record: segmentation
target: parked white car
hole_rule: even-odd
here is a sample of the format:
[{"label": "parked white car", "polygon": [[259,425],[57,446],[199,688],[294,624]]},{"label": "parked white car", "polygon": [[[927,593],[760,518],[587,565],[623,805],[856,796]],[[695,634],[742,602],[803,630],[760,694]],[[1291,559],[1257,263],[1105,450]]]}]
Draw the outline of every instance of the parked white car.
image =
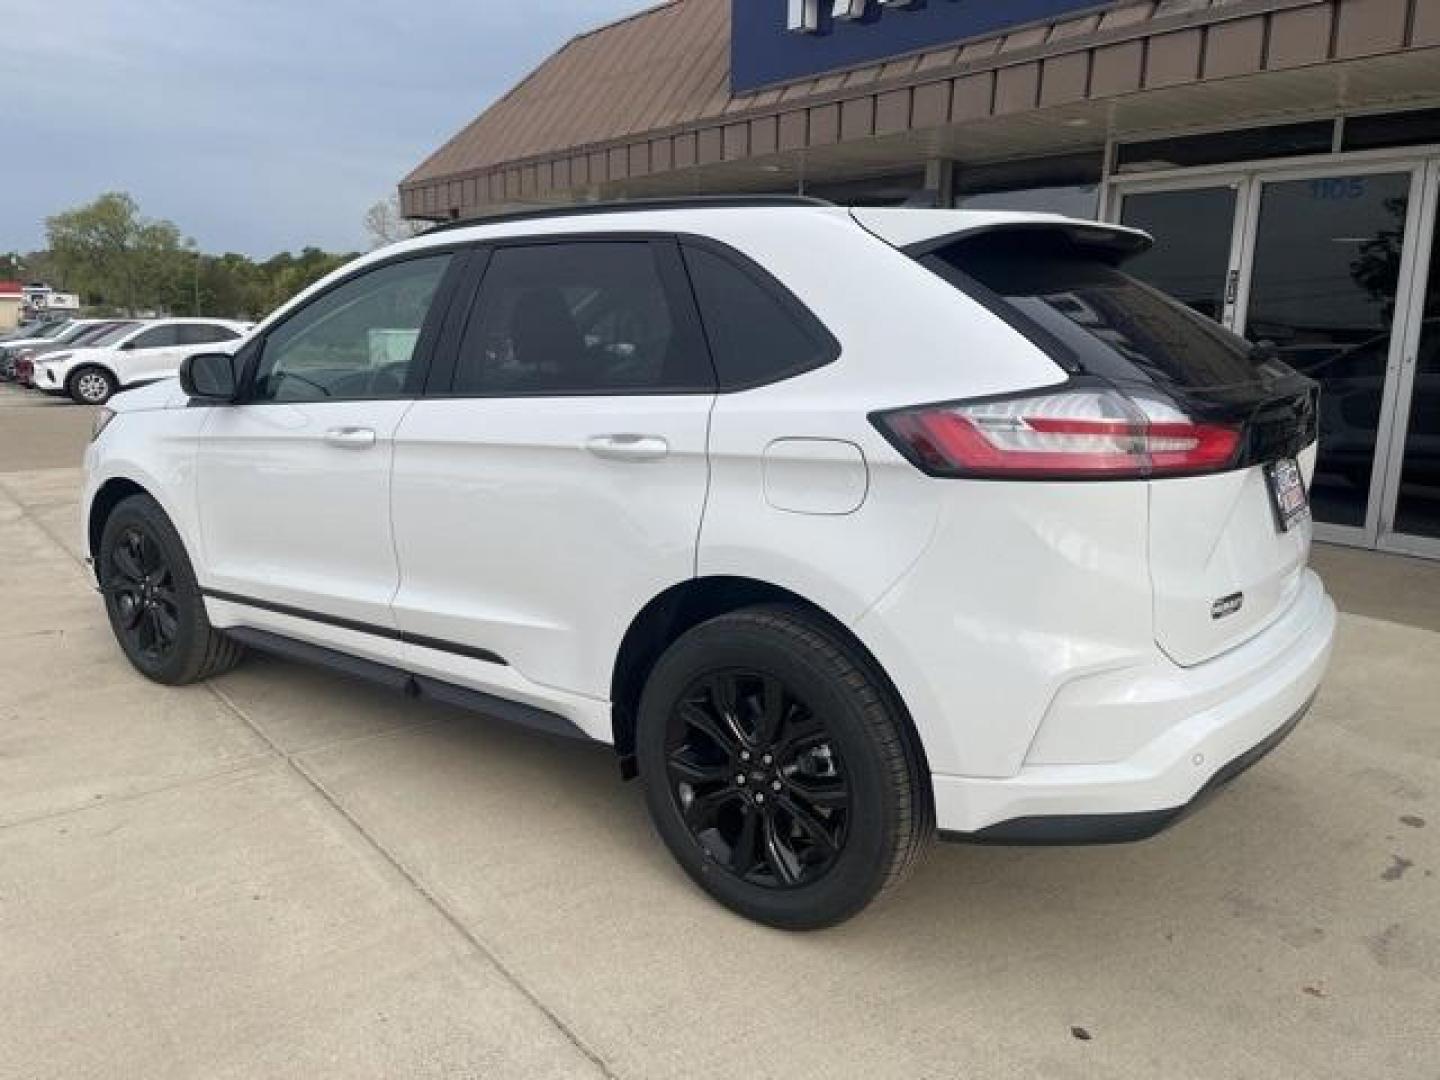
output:
[{"label": "parked white car", "polygon": [[265,321],[235,356],[195,355],[174,382],[117,397],[87,452],[83,534],[119,645],[142,674],[177,685],[225,671],[250,647],[286,654],[547,731],[613,743],[625,774],[641,776],[656,827],[687,874],[727,906],[771,925],[806,929],[845,920],[904,877],[933,835],[995,843],[1112,841],[1154,834],[1290,733],[1316,692],[1330,653],[1336,610],[1307,562],[1312,533],[1304,485],[1315,463],[1316,385],[1118,269],[1150,241],[1132,230],[1041,215],[835,208],[787,199],[563,211],[438,230],[353,262]]},{"label": "parked white car", "polygon": [[249,329],[249,324],[229,320],[198,318],[172,318],[147,321],[133,326],[127,333],[93,346],[52,352],[36,358],[32,382],[37,389],[67,395],[80,404],[102,404],[118,391],[175,376],[183,360],[194,353],[233,350]]}]

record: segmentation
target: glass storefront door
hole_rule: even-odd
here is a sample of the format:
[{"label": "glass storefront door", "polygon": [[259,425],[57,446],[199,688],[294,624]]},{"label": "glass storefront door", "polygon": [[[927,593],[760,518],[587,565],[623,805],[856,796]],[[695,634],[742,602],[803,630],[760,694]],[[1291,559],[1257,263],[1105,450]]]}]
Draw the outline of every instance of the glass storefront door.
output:
[{"label": "glass storefront door", "polygon": [[1244,323],[1244,335],[1322,384],[1319,457],[1310,492],[1316,521],[1372,533],[1371,493],[1388,375],[1395,352],[1401,262],[1413,175],[1412,171],[1260,181],[1256,222],[1253,230]]},{"label": "glass storefront door", "polygon": [[1401,364],[1396,412],[1403,422],[1396,424],[1392,454],[1398,465],[1390,470],[1386,504],[1393,508],[1385,517],[1381,545],[1419,554],[1440,556],[1440,208],[1440,160],[1435,160],[1428,169],[1420,216],[1426,223],[1415,246],[1417,269],[1410,308],[1410,323]]},{"label": "glass storefront door", "polygon": [[1129,262],[1128,271],[1166,292],[1210,318],[1228,324],[1232,317],[1233,296],[1228,297],[1239,195],[1237,185],[1225,183],[1185,189],[1137,192],[1124,197],[1121,222],[1167,240]]},{"label": "glass storefront door", "polygon": [[1406,163],[1304,171],[1290,169],[1178,181],[1172,187],[1156,180],[1117,188],[1116,219],[1155,234],[1158,247],[1130,264],[1128,269],[1322,382],[1321,447],[1311,495],[1321,538],[1440,555],[1440,541],[1431,553],[1423,538],[1440,538],[1440,241],[1432,247],[1440,164]]}]

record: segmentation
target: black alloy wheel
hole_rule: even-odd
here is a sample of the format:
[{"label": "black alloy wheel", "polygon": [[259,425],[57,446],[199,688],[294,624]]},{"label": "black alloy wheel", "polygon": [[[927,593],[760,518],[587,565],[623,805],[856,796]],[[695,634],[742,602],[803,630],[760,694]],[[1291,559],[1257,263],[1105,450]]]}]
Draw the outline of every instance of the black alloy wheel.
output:
[{"label": "black alloy wheel", "polygon": [[179,606],[173,573],[159,544],[136,525],[125,529],[110,552],[105,591],[114,604],[117,630],[134,652],[150,663],[159,664],[175,649],[179,632]]},{"label": "black alloy wheel", "polygon": [[149,495],[135,494],[117,504],[101,526],[99,544],[94,554],[99,584],[113,633],[131,664],[150,680],[179,686],[219,674],[234,666],[243,657],[243,647],[210,626],[202,595],[181,538],[163,509]]},{"label": "black alloy wheel", "polygon": [[846,629],[808,608],[777,604],[746,608],[712,618],[680,635],[657,661],[641,694],[635,733],[636,758],[655,828],[683,870],[713,898],[748,918],[783,929],[808,930],[832,926],[853,916],[906,877],[934,836],[934,812],[928,765],[904,707],[875,662]]},{"label": "black alloy wheel", "polygon": [[692,685],[672,713],[667,742],[667,766],[672,793],[692,836],[718,864],[738,879],[768,888],[791,888],[811,883],[828,872],[845,843],[851,800],[843,763],[822,718],[777,676],[756,671],[728,670],[703,677]]}]

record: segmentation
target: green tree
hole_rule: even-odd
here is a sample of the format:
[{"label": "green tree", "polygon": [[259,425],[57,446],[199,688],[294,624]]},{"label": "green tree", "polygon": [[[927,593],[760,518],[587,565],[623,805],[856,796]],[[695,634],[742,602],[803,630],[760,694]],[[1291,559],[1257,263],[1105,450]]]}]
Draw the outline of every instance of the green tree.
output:
[{"label": "green tree", "polygon": [[175,302],[185,255],[178,228],[172,222],[142,218],[136,201],[126,193],[105,193],[90,204],[54,215],[45,221],[50,252],[55,264],[72,287],[82,292],[89,303],[120,308],[132,312],[148,308],[169,310]]},{"label": "green tree", "polygon": [[107,193],[89,204],[54,215],[46,220],[50,249],[20,258],[15,276],[42,281],[82,294],[82,301],[92,313],[113,311],[230,316],[256,320],[354,257],[307,246],[298,253],[282,252],[260,264],[242,254],[206,255],[169,220],[144,218],[135,200],[125,193]]}]

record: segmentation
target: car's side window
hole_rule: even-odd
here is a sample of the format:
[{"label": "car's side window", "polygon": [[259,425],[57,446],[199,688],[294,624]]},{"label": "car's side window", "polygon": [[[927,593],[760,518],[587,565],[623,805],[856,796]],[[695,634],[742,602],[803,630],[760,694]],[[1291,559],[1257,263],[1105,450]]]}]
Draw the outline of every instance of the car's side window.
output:
[{"label": "car's side window", "polygon": [[171,324],[150,329],[132,339],[128,347],[132,350],[139,350],[174,346],[180,342],[178,325]]},{"label": "car's side window", "polygon": [[249,399],[253,400],[294,402],[391,398],[404,395],[423,325],[451,258],[448,253],[388,264],[362,274],[325,293],[290,316],[266,336]]},{"label": "car's side window", "polygon": [[238,333],[228,328],[211,324],[181,324],[180,329],[180,344],[185,345],[194,345],[214,343],[233,340],[239,337]]},{"label": "car's side window", "polygon": [[684,255],[722,390],[751,387],[778,381],[831,362],[838,354],[838,345],[817,319],[779,284],[707,248],[685,244]]},{"label": "car's side window", "polygon": [[634,394],[714,392],[714,373],[692,316],[683,309],[672,278],[668,286],[661,260],[662,245],[641,241],[584,241],[501,247],[491,257],[460,346],[452,393],[479,396]]}]

